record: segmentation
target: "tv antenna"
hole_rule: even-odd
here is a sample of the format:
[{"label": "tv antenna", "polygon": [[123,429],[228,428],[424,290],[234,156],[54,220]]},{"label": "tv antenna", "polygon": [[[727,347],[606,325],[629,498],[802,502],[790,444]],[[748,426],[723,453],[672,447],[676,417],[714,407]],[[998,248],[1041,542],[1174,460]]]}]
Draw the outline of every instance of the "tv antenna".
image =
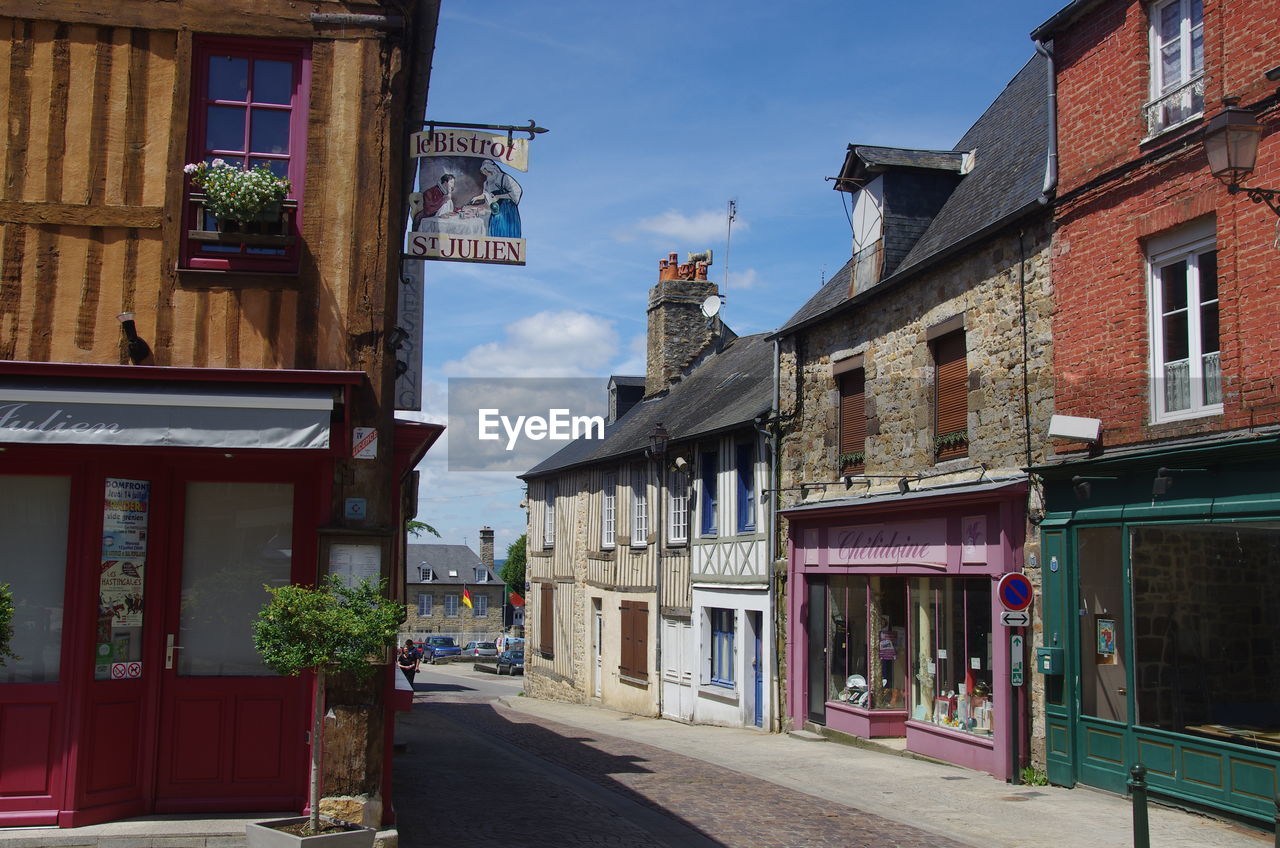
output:
[{"label": "tv antenna", "polygon": [[725,259],[725,271],[723,287],[721,292],[722,296],[727,296],[727,292],[729,279],[729,266],[732,224],[736,217],[736,201],[729,199],[727,207],[727,225]]}]

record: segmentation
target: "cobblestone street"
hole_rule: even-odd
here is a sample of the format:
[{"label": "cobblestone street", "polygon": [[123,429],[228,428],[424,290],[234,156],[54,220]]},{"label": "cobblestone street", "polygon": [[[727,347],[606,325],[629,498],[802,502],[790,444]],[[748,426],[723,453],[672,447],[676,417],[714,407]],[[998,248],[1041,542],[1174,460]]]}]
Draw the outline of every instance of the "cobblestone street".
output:
[{"label": "cobblestone street", "polygon": [[396,806],[402,846],[536,846],[559,845],[778,848],[836,846],[843,848],[950,848],[964,844],[672,752],[602,734],[584,734],[581,730],[490,704],[490,696],[467,688],[462,677],[427,675],[447,682],[420,682],[414,711],[400,719],[399,739],[407,748],[396,757]]}]

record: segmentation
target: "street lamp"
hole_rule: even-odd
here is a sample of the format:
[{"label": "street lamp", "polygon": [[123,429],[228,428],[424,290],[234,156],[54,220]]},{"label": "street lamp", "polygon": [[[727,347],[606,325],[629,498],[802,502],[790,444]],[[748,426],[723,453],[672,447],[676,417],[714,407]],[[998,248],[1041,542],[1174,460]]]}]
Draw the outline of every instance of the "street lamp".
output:
[{"label": "street lamp", "polygon": [[669,435],[663,425],[659,421],[649,436],[650,446],[648,453],[649,457],[660,461],[665,457],[669,439]]},{"label": "street lamp", "polygon": [[1280,216],[1280,191],[1275,190],[1242,186],[1241,182],[1249,177],[1255,168],[1258,147],[1263,128],[1257,121],[1253,112],[1238,105],[1237,98],[1228,98],[1224,101],[1224,109],[1207,123],[1203,132],[1202,141],[1212,175],[1224,184],[1232,195],[1244,191],[1253,202],[1266,204]]}]

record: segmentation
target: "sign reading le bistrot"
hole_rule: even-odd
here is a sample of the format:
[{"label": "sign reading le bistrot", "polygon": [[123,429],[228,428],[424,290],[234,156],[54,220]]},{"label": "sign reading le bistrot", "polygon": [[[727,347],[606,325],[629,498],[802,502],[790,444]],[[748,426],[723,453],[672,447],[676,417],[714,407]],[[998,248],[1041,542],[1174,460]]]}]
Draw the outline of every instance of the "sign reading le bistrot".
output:
[{"label": "sign reading le bistrot", "polygon": [[410,145],[413,156],[419,159],[418,178],[419,190],[410,196],[411,227],[406,244],[406,255],[425,259],[517,265],[525,265],[525,247],[519,210],[523,189],[510,170],[528,171],[528,140],[467,130],[437,129],[413,134]]}]

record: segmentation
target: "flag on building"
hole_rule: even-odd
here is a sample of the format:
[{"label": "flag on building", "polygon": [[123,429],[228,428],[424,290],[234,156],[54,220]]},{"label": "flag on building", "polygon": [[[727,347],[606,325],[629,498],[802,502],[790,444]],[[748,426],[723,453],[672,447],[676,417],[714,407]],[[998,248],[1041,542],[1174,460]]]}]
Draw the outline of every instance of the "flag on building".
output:
[{"label": "flag on building", "polygon": [[462,590],[462,603],[469,608],[473,608],[473,603],[471,595],[468,589],[464,586]]}]

